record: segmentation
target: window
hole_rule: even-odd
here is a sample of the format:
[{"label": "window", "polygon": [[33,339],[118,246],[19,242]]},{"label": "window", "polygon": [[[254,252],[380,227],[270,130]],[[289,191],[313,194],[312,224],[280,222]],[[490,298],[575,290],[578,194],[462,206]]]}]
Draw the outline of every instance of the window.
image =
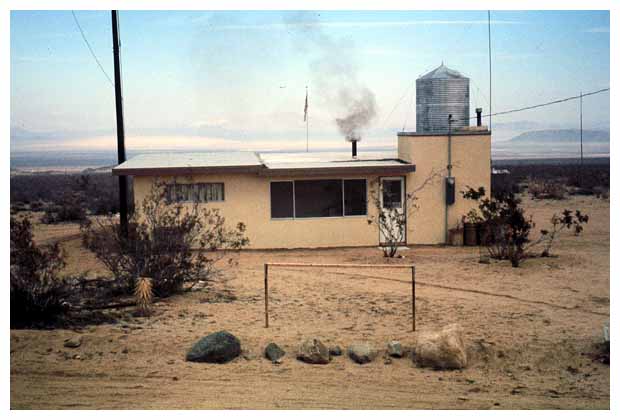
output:
[{"label": "window", "polygon": [[383,208],[402,208],[401,180],[393,180],[383,179],[382,182],[382,192]]},{"label": "window", "polygon": [[295,217],[299,218],[312,217],[334,217],[343,215],[342,180],[316,180],[314,181],[295,181],[295,188],[294,192],[295,198]]},{"label": "window", "polygon": [[224,201],[224,183],[196,183],[194,184],[172,184],[166,186],[166,199],[170,202],[196,202],[200,203],[213,202],[220,202]]},{"label": "window", "polygon": [[354,180],[343,180],[344,190],[344,215],[347,216],[367,215],[366,179],[356,179]]},{"label": "window", "polygon": [[316,180],[280,181],[271,183],[271,218],[301,218],[324,217],[359,216],[367,214],[367,191],[365,179],[344,180],[339,179],[335,180]]},{"label": "window", "polygon": [[294,218],[293,201],[293,182],[288,181],[286,182],[271,182],[271,218]]}]

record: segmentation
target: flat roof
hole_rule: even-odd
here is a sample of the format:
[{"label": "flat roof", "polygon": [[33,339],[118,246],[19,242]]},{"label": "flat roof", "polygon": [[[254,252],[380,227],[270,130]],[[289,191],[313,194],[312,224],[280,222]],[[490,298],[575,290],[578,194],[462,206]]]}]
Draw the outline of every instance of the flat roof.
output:
[{"label": "flat roof", "polygon": [[399,159],[396,155],[396,151],[376,152],[371,153],[360,151],[356,160],[347,152],[276,153],[234,152],[163,153],[152,153],[136,156],[113,168],[113,175],[181,175],[227,173],[253,173],[264,176],[275,175],[302,174],[304,175],[362,173],[370,174],[399,173],[415,172],[415,165]]},{"label": "flat roof", "polygon": [[[447,131],[445,132],[397,132],[397,136],[418,137],[445,137],[449,135]],[[487,129],[479,130],[474,130],[466,129],[464,130],[460,129],[456,129],[450,134],[454,137],[459,136],[472,136],[487,135],[491,135],[491,131]]]}]

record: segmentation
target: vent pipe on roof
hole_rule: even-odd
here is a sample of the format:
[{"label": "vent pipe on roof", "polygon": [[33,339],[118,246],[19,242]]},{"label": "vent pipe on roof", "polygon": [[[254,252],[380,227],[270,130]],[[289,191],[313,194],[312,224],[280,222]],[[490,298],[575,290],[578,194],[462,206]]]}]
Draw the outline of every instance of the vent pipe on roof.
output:
[{"label": "vent pipe on roof", "polygon": [[352,157],[353,159],[357,159],[357,139],[353,139],[351,140],[352,148]]},{"label": "vent pipe on roof", "polygon": [[477,124],[478,127],[481,127],[482,125],[482,108],[476,108]]}]

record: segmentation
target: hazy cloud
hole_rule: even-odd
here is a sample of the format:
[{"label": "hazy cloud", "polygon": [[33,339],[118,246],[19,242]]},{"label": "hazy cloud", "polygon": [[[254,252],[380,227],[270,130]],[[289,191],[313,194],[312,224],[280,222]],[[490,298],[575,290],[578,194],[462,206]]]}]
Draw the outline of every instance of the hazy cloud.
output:
[{"label": "hazy cloud", "polygon": [[587,29],[583,32],[590,33],[608,33],[610,32],[610,28],[601,26],[602,27],[595,27]]},{"label": "hazy cloud", "polygon": [[[353,21],[331,22],[308,22],[302,21],[298,22],[276,23],[250,24],[245,24],[241,23],[237,24],[211,25],[209,29],[216,30],[271,30],[275,29],[290,30],[292,26],[303,29],[318,28],[378,28],[401,27],[427,25],[488,25],[488,20],[410,20],[408,21]],[[525,24],[525,22],[504,20],[491,20],[491,25],[518,25]],[[205,17],[201,16],[193,21],[197,23],[211,21],[211,17]]]}]

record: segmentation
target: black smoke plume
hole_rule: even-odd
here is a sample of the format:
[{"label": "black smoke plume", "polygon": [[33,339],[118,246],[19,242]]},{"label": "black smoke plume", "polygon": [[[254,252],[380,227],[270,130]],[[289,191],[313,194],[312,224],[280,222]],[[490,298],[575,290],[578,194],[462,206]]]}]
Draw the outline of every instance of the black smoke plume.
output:
[{"label": "black smoke plume", "polygon": [[310,66],[313,77],[314,87],[330,106],[337,105],[335,122],[343,136],[348,140],[360,140],[364,130],[370,126],[377,114],[377,107],[374,93],[366,86],[358,80],[357,71],[353,58],[355,48],[353,42],[343,39],[336,39],[328,34],[323,28],[318,18],[318,13],[300,12],[287,19],[286,23],[290,26],[291,32],[298,32],[304,42],[310,44],[310,48],[307,52],[316,54],[317,58],[311,62]]}]

